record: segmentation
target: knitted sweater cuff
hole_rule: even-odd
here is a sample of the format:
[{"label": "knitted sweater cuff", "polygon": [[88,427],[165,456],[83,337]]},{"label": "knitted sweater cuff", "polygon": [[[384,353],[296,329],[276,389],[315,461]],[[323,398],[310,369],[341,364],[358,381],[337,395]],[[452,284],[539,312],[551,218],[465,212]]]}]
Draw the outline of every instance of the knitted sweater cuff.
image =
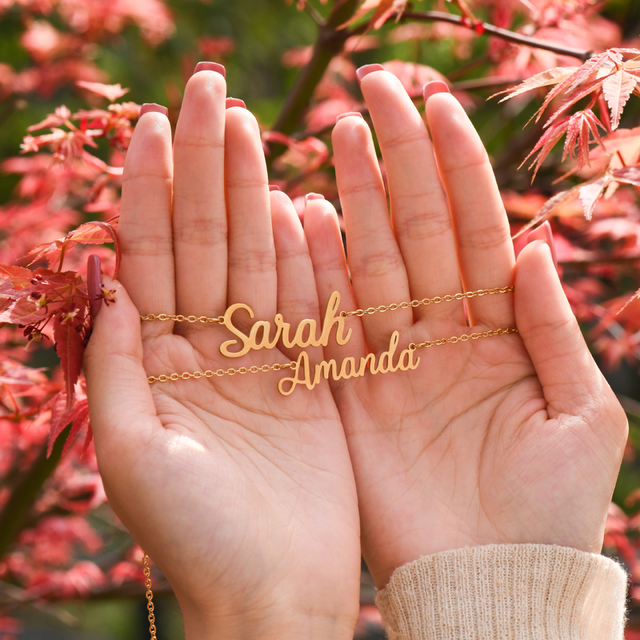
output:
[{"label": "knitted sweater cuff", "polygon": [[390,640],[623,640],[627,576],[623,568],[611,559],[570,548],[547,545],[523,544],[519,545],[491,545],[447,551],[424,557],[398,568],[376,599]]}]

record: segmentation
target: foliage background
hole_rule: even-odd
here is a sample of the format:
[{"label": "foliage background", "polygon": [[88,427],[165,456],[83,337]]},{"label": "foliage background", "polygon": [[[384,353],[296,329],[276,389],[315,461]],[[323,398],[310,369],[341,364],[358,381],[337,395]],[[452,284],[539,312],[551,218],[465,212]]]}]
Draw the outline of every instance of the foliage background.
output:
[{"label": "foliage background", "polygon": [[[104,177],[98,172],[85,174],[74,158],[67,168],[68,184],[61,190],[46,143],[41,146],[47,161],[16,162],[27,128],[65,104],[73,114],[83,109],[105,109],[109,101],[76,85],[77,80],[122,85],[130,90],[119,102],[167,104],[174,125],[185,83],[199,59],[225,63],[230,96],[241,98],[257,116],[269,141],[271,177],[301,205],[305,192],[320,191],[337,204],[330,150],[330,129],[338,113],[363,109],[354,68],[372,62],[386,63],[420,99],[420,87],[427,79],[446,77],[469,112],[490,153],[515,232],[532,219],[548,198],[589,178],[588,170],[556,184],[557,178],[572,168],[571,159],[562,163],[560,146],[545,160],[532,187],[530,173],[518,167],[543,133],[542,122],[523,128],[544,99],[544,91],[502,103],[487,97],[550,67],[583,62],[547,53],[528,58],[527,51],[478,32],[470,18],[466,26],[392,19],[365,35],[366,18],[357,22],[345,55],[335,55],[299,119],[282,110],[321,31],[316,23],[336,8],[334,2],[292,5],[278,0],[86,0],[0,0],[0,263],[26,265],[20,258],[35,245],[55,240],[83,222],[106,219],[117,213],[118,179],[114,175],[97,190],[91,188]],[[47,433],[52,417],[51,399],[62,389],[62,373],[49,340],[24,348],[23,333],[6,324],[0,335],[0,639],[38,637],[72,637],[76,631],[102,637],[129,639],[146,637],[139,553],[104,501],[91,447],[83,454],[84,438],[79,438],[54,472],[64,440],[59,440],[46,470]],[[640,306],[634,301],[619,315],[615,315],[639,287],[640,225],[637,185],[622,186],[611,199],[598,201],[592,221],[585,220],[580,202],[566,203],[551,213],[563,278],[568,294],[593,349],[630,414],[631,438],[614,498],[605,551],[624,560],[635,578],[629,602],[640,601],[636,503],[640,494],[640,380],[638,376]],[[595,53],[614,46],[638,47],[640,43],[640,5],[632,0],[597,3],[586,0],[511,1],[478,0],[469,4],[475,18]],[[161,576],[153,575],[159,598],[159,634],[182,637],[179,613]],[[380,634],[371,582],[363,566],[361,636]],[[405,7],[405,3],[374,0],[367,3],[418,12],[435,10],[464,16],[465,3],[425,0]],[[105,135],[96,137],[95,156],[113,166],[122,166],[121,148]],[[632,95],[622,115],[621,128],[640,127],[640,100]],[[83,275],[83,259],[97,248],[78,246],[69,266]],[[11,500],[27,483],[32,491],[17,511]],[[633,607],[628,639],[640,638],[638,618]],[[49,634],[27,635],[34,624],[49,629]],[[275,129],[293,135],[291,140],[267,133]],[[123,148],[131,128],[128,124],[121,128]],[[360,2],[344,0],[340,4],[352,11]],[[18,524],[3,548],[2,535]],[[114,252],[99,247],[108,264]],[[640,142],[636,154],[630,164],[640,162]]]}]

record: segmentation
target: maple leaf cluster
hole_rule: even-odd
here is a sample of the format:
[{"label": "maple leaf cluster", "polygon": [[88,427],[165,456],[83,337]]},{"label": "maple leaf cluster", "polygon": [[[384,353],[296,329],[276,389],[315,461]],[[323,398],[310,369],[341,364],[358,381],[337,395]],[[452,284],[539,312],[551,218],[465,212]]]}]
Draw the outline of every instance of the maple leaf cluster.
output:
[{"label": "maple leaf cluster", "polygon": [[[126,537],[118,560],[106,569],[87,559],[78,560],[78,554],[94,555],[104,548],[104,540],[85,517],[103,506],[106,500],[93,449],[79,441],[73,445],[68,441],[68,451],[36,500],[26,513],[25,524],[15,544],[0,561],[0,584],[13,584],[9,594],[0,588],[0,608],[5,614],[18,604],[36,599],[66,599],[84,596],[99,588],[103,590],[116,588],[125,581],[143,582],[142,570],[137,556],[139,552]],[[29,479],[32,469],[42,462],[43,449],[50,438],[50,425],[59,406],[64,386],[63,381],[52,381],[43,372],[6,357],[0,363],[0,475],[3,479],[3,487],[0,491],[0,522],[6,524],[6,509],[12,499],[11,486],[24,486]],[[77,407],[86,407],[84,388],[79,387]],[[110,525],[117,531],[122,527],[113,520]],[[6,630],[17,631],[6,622]]]},{"label": "maple leaf cluster", "polygon": [[[51,97],[58,88],[73,85],[76,81],[99,82],[106,80],[105,74],[97,68],[92,59],[92,51],[96,43],[107,42],[115,37],[129,24],[135,24],[148,44],[155,46],[165,41],[175,31],[174,19],[164,0],[114,0],[107,2],[103,0],[0,0],[0,18],[12,12],[19,14],[26,26],[21,38],[21,45],[31,58],[33,64],[19,70],[7,63],[0,63],[0,100],[13,96],[24,96],[34,92],[45,98]],[[58,29],[54,24],[63,25],[64,30]]]}]

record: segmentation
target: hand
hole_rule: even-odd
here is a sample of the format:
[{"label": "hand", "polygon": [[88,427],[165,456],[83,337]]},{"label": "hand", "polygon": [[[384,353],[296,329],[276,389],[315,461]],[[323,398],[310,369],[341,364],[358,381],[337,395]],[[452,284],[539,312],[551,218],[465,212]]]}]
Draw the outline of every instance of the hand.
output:
[{"label": "hand", "polygon": [[[247,110],[236,106],[225,111],[225,82],[222,74],[207,69],[194,74],[187,85],[172,152],[170,124],[163,113],[145,113],[139,120],[126,158],[119,235],[122,252],[121,284],[103,277],[105,287],[115,289],[116,303],[101,307],[85,359],[91,414],[100,469],[112,508],[172,584],[182,608],[187,638],[226,637],[351,637],[357,614],[360,567],[359,525],[354,480],[340,419],[327,383],[312,393],[284,397],[277,392],[278,373],[271,372],[148,384],[147,375],[289,362],[297,356],[295,349],[263,350],[235,359],[221,357],[219,346],[230,334],[218,325],[139,321],[139,313],[221,316],[232,303],[242,302],[252,307],[256,320],[272,320],[278,311],[294,326],[301,318],[321,318],[304,232],[290,200],[282,192],[269,193],[266,167],[257,122]],[[310,350],[311,359],[322,360],[321,350]]]},{"label": "hand", "polygon": [[596,553],[601,551],[606,515],[626,440],[626,416],[591,357],[562,290],[547,244],[538,241],[526,247],[515,262],[507,219],[484,147],[458,102],[446,92],[427,99],[426,114],[433,141],[412,102],[394,75],[378,70],[365,75],[360,84],[374,122],[388,177],[391,218],[369,128],[361,118],[348,117],[339,121],[333,133],[337,177],[346,228],[349,274],[346,268],[333,212],[327,203],[313,203],[304,216],[321,301],[337,288],[342,294],[342,309],[364,308],[459,292],[516,284],[514,293],[468,299],[469,329],[461,301],[350,318],[353,336],[347,346],[326,348],[326,357],[341,360],[387,349],[391,332],[399,329],[401,349],[412,343],[516,325],[520,333],[416,350],[422,361],[415,371],[370,375],[334,384],[334,393],[347,436],[358,489],[364,556],[378,586],[383,587],[396,567],[425,555],[456,548],[495,543],[538,543],[562,545]]}]

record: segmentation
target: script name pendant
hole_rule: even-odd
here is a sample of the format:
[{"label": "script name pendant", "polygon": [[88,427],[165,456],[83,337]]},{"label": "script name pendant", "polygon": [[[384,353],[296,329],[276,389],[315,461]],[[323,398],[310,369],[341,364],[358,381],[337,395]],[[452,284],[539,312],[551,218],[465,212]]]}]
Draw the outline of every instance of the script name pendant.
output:
[{"label": "script name pendant", "polygon": [[380,373],[387,373],[399,370],[405,371],[416,369],[420,362],[420,357],[414,358],[415,350],[407,348],[400,351],[398,358],[394,360],[399,341],[399,331],[394,331],[390,338],[388,350],[381,353],[378,358],[372,352],[360,358],[357,366],[355,358],[350,356],[343,359],[339,369],[336,360],[321,361],[312,367],[307,352],[303,351],[299,355],[293,375],[281,379],[278,384],[278,391],[284,395],[290,395],[298,385],[304,385],[310,390],[320,383],[322,378],[326,379],[330,378],[334,381],[364,376],[367,370],[373,375]]},{"label": "script name pendant", "polygon": [[[233,317],[236,311],[243,310],[248,313],[250,318],[254,318],[254,312],[248,305],[240,303],[234,304],[227,309],[223,317],[222,325],[228,329],[236,338],[224,342],[220,347],[220,352],[225,356],[231,358],[241,357],[252,350],[269,349],[274,349],[279,341],[287,348],[297,347],[304,348],[311,346],[327,346],[333,326],[336,326],[335,340],[339,346],[347,343],[351,336],[351,328],[345,333],[344,318],[339,313],[340,296],[339,292],[333,292],[328,302],[320,336],[316,321],[312,319],[303,319],[296,328],[295,334],[291,337],[291,325],[284,321],[282,314],[277,314],[274,319],[275,332],[272,336],[272,324],[267,321],[256,321],[252,326],[248,335],[233,323]],[[230,351],[230,347],[234,347],[241,342],[240,350]]]}]

